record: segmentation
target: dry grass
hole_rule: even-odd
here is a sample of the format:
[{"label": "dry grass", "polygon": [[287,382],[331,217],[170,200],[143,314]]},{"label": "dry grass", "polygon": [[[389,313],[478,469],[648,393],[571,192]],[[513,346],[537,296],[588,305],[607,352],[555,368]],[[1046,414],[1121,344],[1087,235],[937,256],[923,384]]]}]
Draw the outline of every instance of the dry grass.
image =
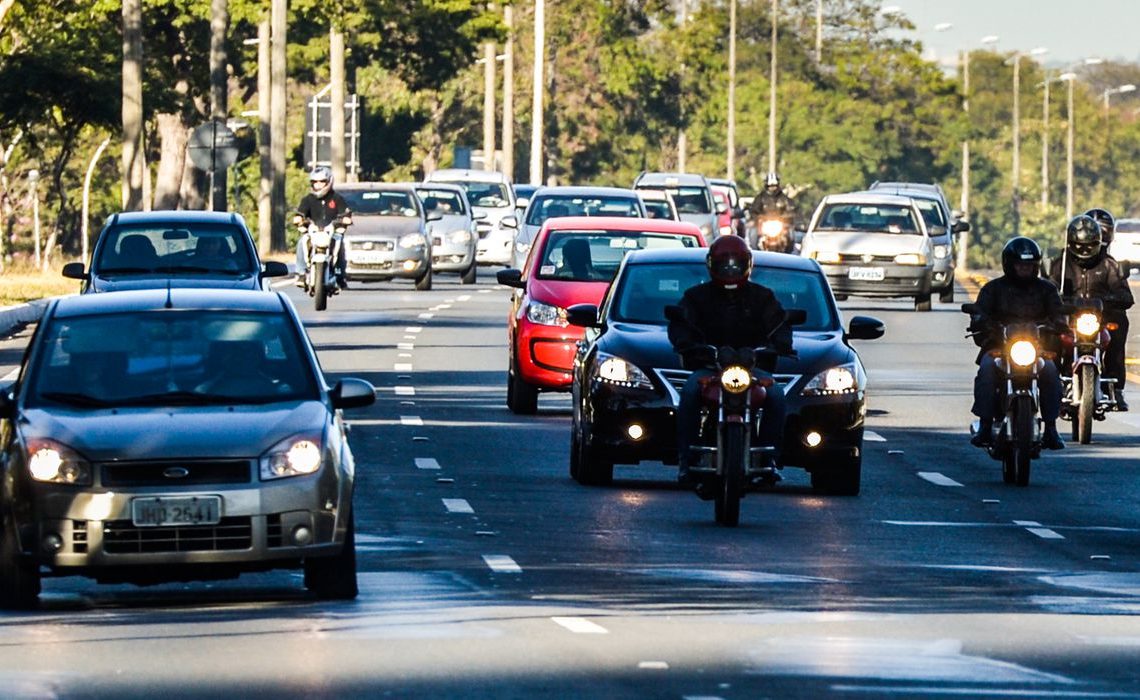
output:
[{"label": "dry grass", "polygon": [[78,293],[80,286],[80,281],[64,278],[58,269],[53,268],[45,272],[41,272],[31,267],[11,266],[0,273],[0,306],[9,306],[47,297]]}]

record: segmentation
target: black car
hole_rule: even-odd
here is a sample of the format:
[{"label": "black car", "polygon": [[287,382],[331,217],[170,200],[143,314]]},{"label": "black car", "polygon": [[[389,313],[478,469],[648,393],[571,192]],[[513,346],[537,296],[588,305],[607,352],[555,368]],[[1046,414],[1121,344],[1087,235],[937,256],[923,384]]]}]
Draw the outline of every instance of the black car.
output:
[{"label": "black car", "polygon": [[182,211],[119,212],[108,218],[93,248],[90,269],[85,269],[82,262],[67,263],[62,270],[63,276],[83,280],[83,293],[174,287],[224,288],[258,290],[268,289],[268,278],[289,275],[287,265],[277,261],[261,262],[252,236],[241,215],[228,212]]},{"label": "black car", "polygon": [[347,377],[328,387],[294,307],[282,293],[172,288],[65,297],[50,302],[31,340],[15,384],[0,395],[0,608],[33,607],[43,575],[82,575],[104,582],[150,583],[233,577],[243,572],[277,568],[304,568],[306,587],[321,598],[351,598],[357,595],[352,502],[355,466],[340,410],[369,405],[376,399],[371,383]]},{"label": "black car", "polygon": [[[633,251],[626,257],[600,308],[579,304],[568,311],[570,322],[587,326],[586,339],[580,346],[574,364],[570,474],[582,483],[609,483],[615,463],[636,464],[644,461],[677,462],[676,413],[680,391],[688,375],[667,338],[665,307],[679,302],[684,290],[708,279],[704,250],[681,249]],[[803,309],[807,320],[794,328],[796,358],[781,357],[774,376],[788,398],[788,414],[781,459],[783,465],[808,469],[814,488],[824,492],[853,495],[859,492],[865,409],[866,373],[849,339],[877,339],[885,332],[879,319],[854,316],[845,332],[826,279],[815,261],[782,254],[756,252],[752,279],[773,289],[785,309]]]}]

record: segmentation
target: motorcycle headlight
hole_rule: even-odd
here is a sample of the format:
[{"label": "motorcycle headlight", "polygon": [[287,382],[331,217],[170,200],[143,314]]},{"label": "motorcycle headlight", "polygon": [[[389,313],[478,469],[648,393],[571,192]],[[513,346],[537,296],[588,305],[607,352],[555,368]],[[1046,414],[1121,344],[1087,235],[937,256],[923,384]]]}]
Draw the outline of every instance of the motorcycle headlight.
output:
[{"label": "motorcycle headlight", "polygon": [[630,388],[652,389],[653,385],[646,374],[635,365],[619,357],[599,352],[595,366],[594,375],[596,379],[609,384]]},{"label": "motorcycle headlight", "polygon": [[259,461],[261,480],[270,480],[288,477],[313,474],[319,469],[323,461],[322,439],[317,435],[298,435],[282,441],[261,457]]},{"label": "motorcycle headlight", "polygon": [[1010,357],[1013,363],[1022,367],[1027,367],[1035,363],[1037,359],[1037,349],[1033,342],[1025,340],[1014,341],[1010,349]]},{"label": "motorcycle headlight", "polygon": [[903,265],[926,265],[926,258],[924,255],[917,253],[906,253],[895,256],[894,260],[896,264]]},{"label": "motorcycle headlight", "polygon": [[726,368],[722,371],[720,379],[723,388],[730,393],[736,394],[746,391],[750,386],[752,382],[751,373],[745,368],[738,366],[731,366]]},{"label": "motorcycle headlight", "polygon": [[814,256],[817,261],[822,264],[837,264],[841,262],[839,253],[834,251],[815,251]]},{"label": "motorcycle headlight", "polygon": [[53,440],[38,439],[27,441],[27,465],[30,473],[35,481],[74,485],[90,485],[92,481],[92,470],[89,462],[72,449]]},{"label": "motorcycle headlight", "polygon": [[784,227],[782,222],[778,220],[767,220],[762,222],[761,227],[761,232],[767,236],[773,236],[782,234]]},{"label": "motorcycle headlight", "polygon": [[467,244],[471,239],[471,233],[466,230],[458,230],[449,233],[447,237],[450,242],[454,244],[461,245]]},{"label": "motorcycle headlight", "polygon": [[407,234],[399,238],[398,242],[398,246],[404,248],[424,247],[427,243],[426,237],[421,233],[414,233],[410,234]]},{"label": "motorcycle headlight", "polygon": [[801,393],[802,395],[811,396],[843,394],[852,393],[859,389],[855,363],[847,363],[820,372],[807,383]]},{"label": "motorcycle headlight", "polygon": [[945,258],[949,256],[950,252],[950,247],[945,245],[935,245],[933,251],[935,258]]},{"label": "motorcycle headlight", "polygon": [[315,247],[326,248],[330,246],[332,235],[330,231],[326,229],[315,229],[309,232],[311,245]]},{"label": "motorcycle headlight", "polygon": [[533,300],[527,305],[526,316],[529,321],[536,324],[548,326],[567,327],[568,323],[565,309],[560,307]]},{"label": "motorcycle headlight", "polygon": [[1077,333],[1083,336],[1092,336],[1098,333],[1100,329],[1100,321],[1096,314],[1086,312],[1080,314],[1077,318],[1075,325]]}]

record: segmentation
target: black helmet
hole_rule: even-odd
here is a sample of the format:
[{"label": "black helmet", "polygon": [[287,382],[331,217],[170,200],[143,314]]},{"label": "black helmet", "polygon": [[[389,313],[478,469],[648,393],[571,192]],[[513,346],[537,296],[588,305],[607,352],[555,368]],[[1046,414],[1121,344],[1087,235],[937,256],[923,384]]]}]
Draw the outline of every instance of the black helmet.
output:
[{"label": "black helmet", "polygon": [[1042,260],[1042,252],[1037,243],[1028,237],[1018,236],[1007,242],[1001,254],[1002,268],[1005,275],[1013,279],[1017,278],[1014,264],[1020,262],[1035,262],[1035,277],[1039,272],[1040,264]]},{"label": "black helmet", "polygon": [[1115,230],[1115,220],[1112,214],[1103,208],[1091,208],[1083,214],[1094,219],[1100,227],[1102,243],[1106,247],[1113,242]]},{"label": "black helmet", "polygon": [[1087,261],[1093,259],[1102,251],[1102,229],[1091,215],[1083,214],[1075,217],[1069,222],[1066,233],[1066,245],[1069,253],[1080,261]]},{"label": "black helmet", "polygon": [[749,278],[753,264],[752,252],[745,240],[734,235],[722,235],[715,240],[709,248],[706,261],[712,281],[718,286],[728,289],[734,289]]}]

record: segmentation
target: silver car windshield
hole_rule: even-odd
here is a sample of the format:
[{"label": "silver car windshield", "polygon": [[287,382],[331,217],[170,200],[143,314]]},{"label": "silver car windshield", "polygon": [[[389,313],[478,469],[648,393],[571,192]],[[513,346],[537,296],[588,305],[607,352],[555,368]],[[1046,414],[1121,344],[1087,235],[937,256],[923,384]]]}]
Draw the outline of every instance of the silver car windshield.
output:
[{"label": "silver car windshield", "polygon": [[[614,290],[610,314],[612,320],[663,326],[668,323],[664,311],[666,306],[679,303],[684,292],[691,287],[709,280],[707,268],[703,263],[628,264]],[[795,330],[820,332],[837,330],[838,321],[828,294],[825,281],[821,275],[809,271],[755,266],[751,277],[753,281],[772,289],[784,309],[803,309],[807,316],[804,324],[795,326]]]},{"label": "silver car windshield", "polygon": [[248,235],[236,226],[176,222],[158,223],[142,225],[120,225],[109,228],[102,234],[97,258],[93,266],[101,275],[166,273],[251,274],[255,269],[247,242]]},{"label": "silver car windshield", "polygon": [[439,190],[421,189],[417,191],[421,199],[426,213],[445,216],[466,214],[466,209],[459,193],[451,190]]},{"label": "silver car windshield", "polygon": [[910,207],[897,205],[854,203],[834,203],[826,206],[819,216],[815,230],[834,230],[921,235],[922,230]]},{"label": "silver car windshield", "polygon": [[709,214],[713,211],[711,207],[708,191],[701,187],[654,187],[642,186],[646,189],[655,189],[663,191],[670,195],[679,214]]},{"label": "silver car windshield", "polygon": [[419,215],[414,196],[411,192],[402,190],[359,190],[355,191],[340,191],[345,199],[351,212],[355,215],[406,217],[414,218]]},{"label": "silver car windshield", "polygon": [[304,352],[295,325],[287,315],[228,311],[170,311],[162,310],[53,319],[44,330],[37,361],[29,374],[30,388],[27,401],[30,405],[59,404],[84,407],[152,405],[249,404],[318,399],[319,394],[308,354]]},{"label": "silver car windshield", "polygon": [[466,182],[458,183],[466,189],[469,200],[473,206],[495,208],[510,206],[509,194],[505,185],[498,183],[468,181]]}]

